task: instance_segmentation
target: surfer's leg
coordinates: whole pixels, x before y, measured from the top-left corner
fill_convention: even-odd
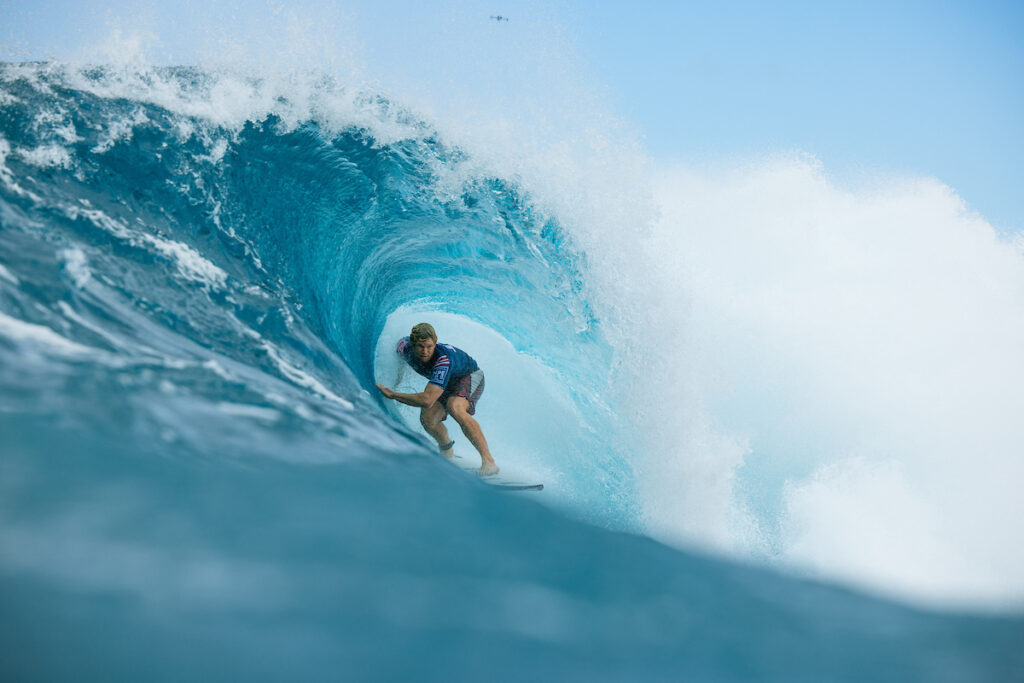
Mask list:
[[[460,426],[464,434],[481,455],[482,464],[477,473],[482,476],[497,474],[499,469],[490,453],[488,445],[480,426],[473,416],[468,413],[469,401],[464,398],[456,396],[448,400],[448,412]]]
[[[436,440],[442,455],[447,458],[453,457],[453,451],[451,448],[445,449],[443,447],[451,443],[448,432],[442,421],[447,413],[444,405],[439,402],[436,402],[430,406],[421,409],[420,416],[420,422],[424,429]]]

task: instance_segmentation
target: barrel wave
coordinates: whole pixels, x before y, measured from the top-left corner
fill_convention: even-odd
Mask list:
[[[1023,670],[1020,618],[934,613],[662,545],[647,537],[636,486],[634,430],[608,386],[623,366],[611,310],[595,298],[592,256],[558,216],[540,207],[519,178],[502,175],[391,98],[313,73],[282,80],[192,68],[76,67],[58,64],[3,64],[0,71],[0,573],[4,618],[1,671],[13,680],[152,677],[349,679],[762,680],[1008,680]],[[437,320],[442,340],[466,346],[489,375],[479,414],[499,464],[546,480],[544,495],[499,493],[440,460],[411,416],[383,404],[373,386],[391,379],[393,338],[421,319]]]

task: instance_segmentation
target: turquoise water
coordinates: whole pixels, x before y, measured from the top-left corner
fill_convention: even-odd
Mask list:
[[[360,680],[1012,680],[1024,670],[1024,619],[925,610],[652,540],[637,468],[643,444],[608,386],[631,373],[596,286],[593,260],[565,218],[540,209],[520,180],[493,172],[409,111],[378,95],[319,78],[306,91],[274,90],[257,79],[193,69],[82,69],[50,64],[4,64],[0,70],[0,594],[3,606],[0,670],[10,680],[294,678]],[[392,340],[420,318],[435,319],[443,340],[467,348],[489,373],[479,415],[502,467],[547,484],[543,495],[499,493],[440,460],[410,415],[378,399],[373,384],[390,381]],[[247,95],[243,107],[208,106],[230,86]],[[750,504],[771,495],[753,489]]]

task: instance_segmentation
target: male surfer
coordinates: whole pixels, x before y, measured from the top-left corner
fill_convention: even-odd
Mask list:
[[[454,441],[450,439],[443,421],[450,414],[459,425],[463,433],[480,454],[482,463],[476,474],[482,476],[496,475],[499,470],[492,457],[480,426],[474,417],[476,405],[484,389],[484,376],[475,360],[462,350],[447,344],[438,344],[435,329],[429,323],[419,323],[412,328],[410,335],[399,341],[396,350],[403,360],[419,374],[429,379],[423,392],[412,394],[396,392],[379,384],[376,386],[385,397],[420,409],[420,421],[425,430],[435,439],[443,457],[452,458]]]

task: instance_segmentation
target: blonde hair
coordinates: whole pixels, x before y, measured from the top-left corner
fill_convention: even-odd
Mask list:
[[[434,329],[430,324],[425,322],[414,325],[410,334],[410,341],[414,343],[428,339],[432,339],[436,343],[438,338]]]

